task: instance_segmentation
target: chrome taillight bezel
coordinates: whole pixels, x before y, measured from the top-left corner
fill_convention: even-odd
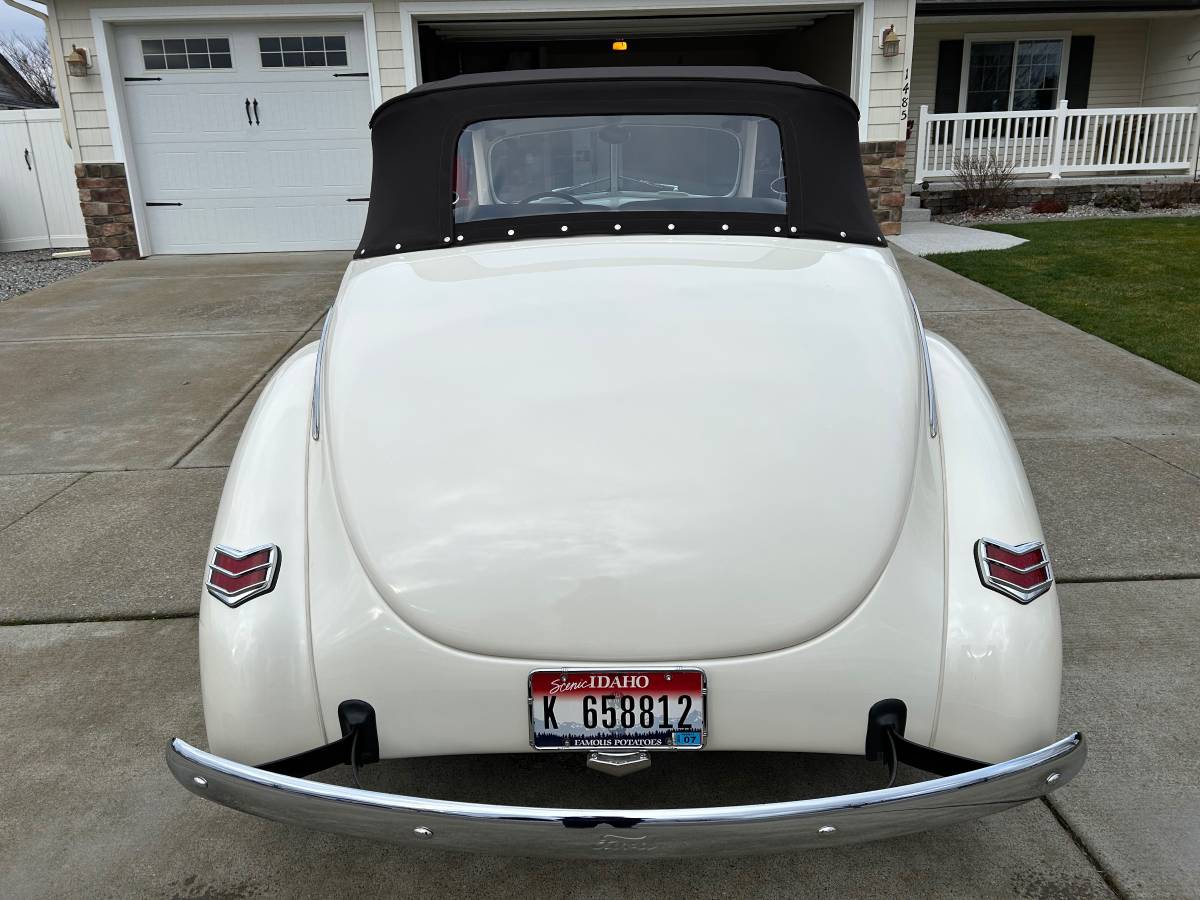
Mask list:
[[[1054,575],[1048,552],[1043,541],[1032,541],[1016,545],[1011,545],[993,538],[980,538],[974,546],[977,571],[983,586],[1000,593],[1021,604],[1028,604],[1050,590],[1054,583]],[[988,556],[988,546],[998,548],[1017,556],[1039,551],[1039,561],[1025,568],[1017,568],[1001,560]],[[1022,586],[1007,580],[992,572],[992,566],[998,566],[1002,570],[1025,573],[1043,570],[1044,577],[1039,583],[1029,586]]]
[[[273,544],[264,544],[243,550],[218,543],[210,552],[206,569],[205,588],[210,595],[230,608],[235,608],[254,598],[270,592],[274,589],[278,578],[281,560],[281,553],[279,547]],[[235,559],[244,559],[264,551],[269,551],[267,562],[237,573],[225,569],[218,565],[217,558],[219,554]],[[245,587],[232,591],[213,583],[214,571],[232,577],[240,577],[253,572],[262,572],[261,577]]]

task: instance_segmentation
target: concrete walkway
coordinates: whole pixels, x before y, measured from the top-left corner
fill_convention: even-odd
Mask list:
[[[1007,234],[934,222],[909,222],[905,221],[902,234],[889,238],[890,243],[908,253],[922,257],[932,254],[966,252],[977,250],[994,250],[1005,249],[1025,243],[1026,239]]]
[[[609,896],[1155,898],[1200,896],[1200,797],[1194,761],[1200,652],[1200,386],[902,251],[897,252],[930,327],[958,343],[989,380],[1017,437],[1043,516],[1062,587],[1066,659],[1063,729],[1081,726],[1092,743],[1088,768],[1050,804],[1036,803],[961,827],[843,850],[727,860],[701,859],[637,865],[541,861],[407,851],[270,824],[199,801],[179,788],[164,768],[162,751],[171,735],[203,742],[194,620],[204,555],[224,473],[250,405],[272,367],[311,339],[346,259],[337,254],[170,259],[120,263],[0,305],[0,759],[0,895],[7,897],[274,897]],[[414,760],[374,767],[363,776],[370,787],[465,799],[606,805],[723,803],[807,796],[879,784],[879,771],[863,762],[825,757],[709,754],[657,763],[648,778],[590,778],[573,757]]]

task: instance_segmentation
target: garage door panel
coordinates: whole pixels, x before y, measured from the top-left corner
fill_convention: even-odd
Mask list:
[[[126,89],[128,117],[131,124],[132,139],[135,143],[156,142],[189,142],[208,139],[233,140],[252,140],[254,136],[244,111],[245,90],[239,85],[154,85],[135,84]]]
[[[259,220],[264,228],[277,233],[287,233],[289,241],[305,243],[315,243],[333,236],[339,241],[339,249],[353,249],[360,238],[365,220],[365,210],[362,206],[343,201],[339,203],[302,203],[283,205],[260,210]]]
[[[140,194],[147,204],[146,221],[153,253],[166,253],[353,248],[362,233],[366,204],[346,202],[369,194],[371,157],[368,123],[373,108],[368,78],[333,76],[365,70],[365,43],[360,22],[292,22],[283,21],[171,25],[141,24],[118,30],[118,49],[124,75],[144,80],[125,82],[126,117]],[[155,72],[145,81],[143,41],[157,42],[200,37],[228,39],[233,64],[225,70]],[[345,35],[348,65],[264,69],[259,37],[298,35]]]
[[[362,178],[361,173],[370,168],[370,147],[353,148],[333,147],[324,149],[312,147],[292,148],[273,150],[269,152],[272,186],[286,192],[291,189],[309,189],[333,191],[350,196],[350,192],[362,195],[369,191],[369,181]]]
[[[148,202],[185,202],[248,195],[264,198],[272,196],[333,196],[342,200],[350,196],[366,196],[369,192],[371,159],[369,146],[347,146],[337,141],[279,142],[231,148],[226,144],[199,144],[186,151],[175,146],[166,148],[137,144],[142,193]]]
[[[365,41],[361,20],[301,21],[283,18],[246,22],[215,21],[173,24],[151,22],[125,26],[118,30],[117,52],[124,76],[160,77],[166,82],[182,79],[192,82],[205,82],[254,84],[275,81],[291,82],[297,73],[322,74],[362,72],[367,70]],[[265,67],[260,51],[260,37],[335,35],[345,38],[347,58],[345,65],[319,67]],[[142,40],[185,39],[189,38],[228,39],[231,59],[224,68],[150,69],[142,45]]]
[[[254,186],[251,152],[243,150],[231,150],[219,145],[214,147],[139,153],[142,192],[149,202],[177,201],[184,197],[193,198],[201,194],[206,196],[246,190]],[[151,150],[143,145],[138,149]]]
[[[156,252],[175,253],[249,252],[330,249],[354,249],[361,234],[365,219],[365,206],[331,198],[273,200],[269,205],[260,205],[254,197],[241,202],[207,201],[187,207],[152,207],[147,210],[148,224],[157,236]]]
[[[332,84],[304,82],[293,85],[257,85],[253,97],[259,101],[259,126],[254,129],[254,139],[272,140],[287,136],[310,135],[314,129],[314,123],[319,123],[322,138],[364,139],[365,124],[369,121],[372,111],[371,99],[365,85],[341,80]]]

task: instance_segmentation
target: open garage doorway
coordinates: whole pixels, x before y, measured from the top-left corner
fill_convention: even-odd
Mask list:
[[[761,13],[658,16],[604,16],[595,14],[518,20],[460,17],[418,19],[414,22],[419,46],[420,81],[433,81],[461,74],[506,70],[606,66],[684,65],[724,66],[753,65],[805,73],[825,84],[854,95],[856,15],[847,9]]]

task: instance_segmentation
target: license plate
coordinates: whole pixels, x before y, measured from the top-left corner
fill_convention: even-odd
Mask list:
[[[529,675],[529,695],[532,748],[540,750],[580,750],[612,748],[673,750],[702,748],[705,741],[705,674],[697,669],[629,670],[557,670],[536,670]]]

